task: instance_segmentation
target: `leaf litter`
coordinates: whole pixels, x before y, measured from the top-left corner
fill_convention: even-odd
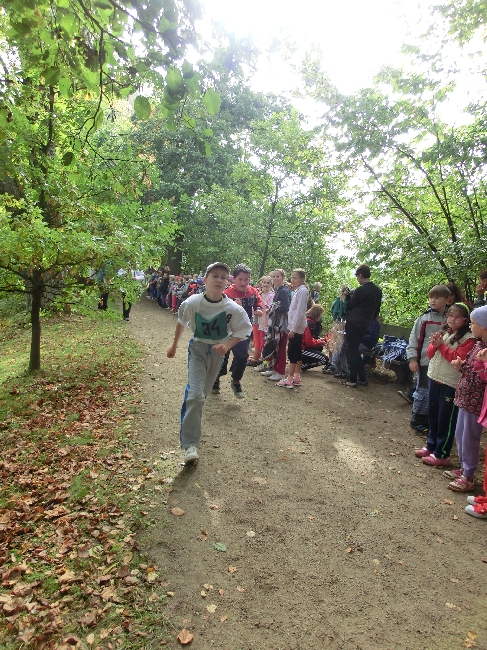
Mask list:
[[[109,648],[120,639],[137,641],[150,633],[138,614],[139,609],[158,612],[165,598],[153,598],[153,586],[160,581],[156,567],[146,565],[146,571],[136,568],[139,561],[135,533],[142,515],[138,507],[141,496],[135,495],[154,474],[138,465],[130,451],[132,414],[140,403],[138,388],[132,380],[136,350],[129,351],[130,343],[125,343],[128,355],[110,354],[105,360],[93,361],[92,350],[100,347],[99,339],[96,346],[88,346],[84,357],[68,356],[56,365],[54,353],[50,359],[52,368],[24,380],[9,379],[0,388],[0,407],[7,403],[9,409],[1,409],[0,434],[2,453],[0,461],[1,504],[0,511],[0,604],[6,623],[0,631],[0,646],[16,648],[26,645],[36,649],[90,646]],[[68,321],[62,325],[66,345],[70,345],[77,328],[85,341],[90,335],[90,328]],[[117,328],[113,323],[102,326],[96,323],[96,337],[107,335],[105,327]],[[119,332],[104,343],[107,348],[120,345]]]

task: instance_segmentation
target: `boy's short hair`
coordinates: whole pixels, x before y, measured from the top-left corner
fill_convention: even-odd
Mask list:
[[[479,277],[480,280],[484,280],[487,279],[487,269],[484,269],[484,270],[480,272]]]
[[[446,285],[442,284],[443,285],[436,285],[430,289],[429,294],[428,292],[428,297],[442,297],[446,299],[450,297],[451,296],[451,292],[450,291]]]
[[[323,285],[319,282],[315,282],[313,285],[313,289],[319,291],[321,290],[322,286]]]
[[[251,268],[244,264],[238,264],[234,267],[233,274],[232,273],[234,280],[239,274],[244,273],[250,275],[251,273]]]
[[[362,264],[364,265],[361,265],[356,269],[355,276],[361,275],[364,278],[370,278],[371,273],[370,272],[370,268],[368,265]]]

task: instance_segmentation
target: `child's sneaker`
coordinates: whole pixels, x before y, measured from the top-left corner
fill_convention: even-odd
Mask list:
[[[457,469],[453,470],[446,470],[442,473],[446,478],[453,479],[453,480],[458,478],[463,475],[462,474],[462,470],[460,469]]]
[[[286,378],[282,378],[275,384],[280,387],[285,387],[289,389],[293,389],[294,387],[293,381]]]
[[[462,475],[450,483],[449,482],[448,488],[453,491],[460,492],[466,492],[475,490],[475,485],[474,481],[471,481],[466,477]]]
[[[425,457],[430,456],[431,453],[432,452],[425,447],[420,449],[415,449],[415,453],[414,451],[416,457],[421,458]]]
[[[283,376],[278,373],[273,371],[271,375],[268,376],[268,380],[275,381],[280,381],[281,379],[285,379]]]
[[[220,394],[221,391],[220,386],[220,382],[219,378],[217,379],[216,379],[212,387],[211,392],[211,393],[216,394]]]
[[[191,445],[185,450],[184,459],[184,463],[186,464],[191,463],[199,459],[197,448],[195,445]]]
[[[429,455],[422,458],[422,462],[427,465],[439,468],[440,467],[448,467],[451,463],[450,458],[441,459],[436,457],[433,453]]]
[[[244,397],[244,391],[243,393],[242,387],[240,383],[236,383],[235,384],[233,380],[231,380],[231,387],[236,397],[236,398],[243,399]]]
[[[487,519],[487,504],[482,504],[480,505],[467,505],[465,508],[465,512],[470,515],[478,518]]]
[[[337,370],[336,366],[332,364],[325,366],[322,369],[322,373],[325,374],[334,374]]]
[[[487,496],[483,496],[477,495],[479,496],[472,496],[472,495],[467,497],[467,503],[471,505],[480,505],[487,504]]]
[[[269,377],[274,374],[274,370],[270,369],[268,369],[261,372],[261,374],[262,376]]]
[[[300,387],[302,385],[301,382],[301,378],[299,377],[293,377],[293,385],[297,387]]]

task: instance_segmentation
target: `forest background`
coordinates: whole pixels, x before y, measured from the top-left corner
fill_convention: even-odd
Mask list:
[[[10,305],[27,291],[32,334],[30,369],[40,368],[40,323],[45,293],[74,310],[91,309],[98,285],[86,279],[101,267],[113,290],[130,290],[116,272],[169,262],[172,272],[198,273],[213,259],[250,264],[256,277],[276,267],[307,269],[309,280],[323,282],[322,304],[330,305],[342,282],[352,283],[355,265],[367,262],[384,293],[383,321],[408,326],[424,307],[429,286],[450,280],[462,287],[471,299],[480,270],[486,267],[486,155],[487,136],[485,90],[485,7],[481,0],[446,3],[429,9],[422,40],[404,47],[404,68],[382,67],[371,86],[343,95],[329,78],[319,48],[313,47],[297,62],[291,39],[275,44],[273,48],[300,80],[294,92],[280,95],[253,91],[252,80],[260,53],[250,39],[239,39],[217,27],[207,43],[196,31],[201,8],[191,0],[155,0],[143,6],[130,2],[62,0],[46,1],[8,0],[0,11],[0,297]],[[440,117],[466,73],[481,79],[477,101],[462,106],[464,119],[459,127]],[[308,120],[297,107],[304,98],[315,103],[317,119]],[[458,65],[455,53],[468,53],[469,71]]]

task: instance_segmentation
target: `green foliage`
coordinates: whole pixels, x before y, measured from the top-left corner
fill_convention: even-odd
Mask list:
[[[157,171],[143,154],[135,150],[126,135],[133,129],[130,113],[118,98],[135,95],[133,106],[137,119],[147,119],[152,112],[151,101],[140,93],[141,88],[158,87],[165,115],[174,116],[187,94],[201,94],[198,74],[182,59],[186,46],[194,40],[192,23],[198,5],[175,1],[141,5],[101,2],[90,5],[81,2],[9,0],[0,16],[0,44],[6,77],[0,88],[0,195],[0,291],[27,292],[31,297],[32,342],[29,368],[40,368],[40,307],[48,301],[78,302],[91,285],[87,282],[90,268],[96,270],[109,261],[115,273],[113,288],[126,289],[128,298],[136,294],[115,276],[118,268],[129,270],[151,262],[156,250],[169,244],[175,229],[171,207],[166,201],[155,201],[149,206],[140,206],[143,189],[157,183]],[[212,110],[216,110],[217,97],[212,97]],[[137,48],[131,44],[136,33]]]
[[[351,97],[340,97],[328,114],[328,124],[333,130],[335,144],[344,165],[355,175],[359,169],[369,188],[358,186],[355,191],[355,203],[363,206],[360,212],[350,211],[345,224],[359,250],[358,257],[369,263],[381,274],[386,285],[394,287],[400,277],[405,285],[413,284],[412,290],[392,289],[390,308],[392,322],[403,322],[432,284],[449,280],[457,283],[472,297],[478,271],[486,265],[485,246],[487,236],[485,186],[486,175],[485,120],[481,116],[469,127],[449,128],[437,118],[435,107],[445,96],[445,89],[439,82],[413,75],[411,79],[399,71],[383,71],[380,81],[390,83],[398,98],[380,92],[378,88],[366,89]]]

